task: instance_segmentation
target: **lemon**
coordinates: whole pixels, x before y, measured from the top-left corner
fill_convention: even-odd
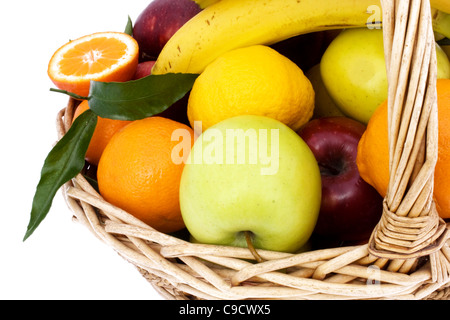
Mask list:
[[[195,81],[189,97],[187,113],[190,123],[194,128],[194,122],[201,121],[201,127],[203,131],[215,124],[231,117],[242,115],[256,115],[269,117],[277,120],[285,124],[295,131],[311,119],[314,109],[315,93],[310,81],[296,64],[270,47],[262,45],[256,45],[230,51],[224,54],[208,65]]]

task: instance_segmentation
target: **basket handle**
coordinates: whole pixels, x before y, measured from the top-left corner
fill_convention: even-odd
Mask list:
[[[438,152],[437,94],[436,89],[437,70],[436,51],[429,0],[382,0],[384,46],[388,79],[388,123],[390,180],[387,193],[384,200],[382,217],[373,232],[369,244],[369,252],[377,257],[392,259],[408,259],[438,254],[450,237],[450,233],[444,221],[438,217],[433,197],[434,181],[434,173]],[[449,278],[448,271],[445,277]]]

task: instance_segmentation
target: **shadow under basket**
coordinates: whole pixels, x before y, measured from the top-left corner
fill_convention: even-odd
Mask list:
[[[256,264],[250,249],[189,243],[180,237],[160,233],[127,213],[105,201],[81,173],[62,187],[62,192],[75,220],[86,227],[99,239],[136,267],[164,299],[228,299],[232,300],[251,299],[337,299],[346,300],[385,299],[446,300],[450,298],[450,226],[438,216],[433,199],[433,187],[434,169],[437,158],[437,126],[436,61],[433,31],[431,25],[431,12],[428,0],[419,1],[398,1],[400,7],[394,7],[395,1],[382,1],[384,42],[389,88],[389,134],[391,171],[389,189],[384,201],[382,218],[373,231],[370,240],[365,244],[317,250],[295,254],[257,250],[264,261]],[[58,139],[62,137],[70,127],[77,101],[70,98],[68,105],[57,114]]]

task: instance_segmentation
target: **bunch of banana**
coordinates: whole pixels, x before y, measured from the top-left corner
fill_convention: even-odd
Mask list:
[[[430,3],[431,7],[443,12],[448,13],[450,13],[450,1],[446,0],[430,0]],[[195,2],[199,5],[199,7],[203,9],[221,0],[192,0]]]
[[[380,0],[228,0],[195,0],[203,10],[189,21],[173,35],[160,54],[152,70],[152,74],[179,73],[201,73],[208,64],[224,53],[234,49],[246,46],[261,44],[268,45],[302,34],[332,29],[360,27],[381,27],[382,13]],[[450,0],[431,0],[432,8],[440,8],[439,21],[447,21],[448,15],[443,11],[450,10]],[[441,27],[435,23],[435,30],[447,36],[450,32],[446,26]]]

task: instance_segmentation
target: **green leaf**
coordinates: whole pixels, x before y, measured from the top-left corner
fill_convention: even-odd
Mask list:
[[[126,27],[124,33],[129,34],[127,35],[133,36],[133,24],[131,19],[129,15],[128,18],[128,19]]]
[[[83,113],[75,120],[70,129],[52,149],[49,153],[44,163],[41,173],[41,177],[36,189],[33,201],[30,219],[24,239],[24,241],[32,234],[47,215],[51,207],[55,195],[61,186],[68,181],[76,176],[82,169],[85,163],[85,155],[97,122],[97,117],[92,111],[88,110]]]
[[[177,101],[184,97],[191,89],[198,74],[169,73],[160,75],[151,75],[137,80],[125,82],[100,82],[92,81],[90,89],[89,100],[90,109],[100,117],[121,120],[137,120],[158,114],[164,111]]]

